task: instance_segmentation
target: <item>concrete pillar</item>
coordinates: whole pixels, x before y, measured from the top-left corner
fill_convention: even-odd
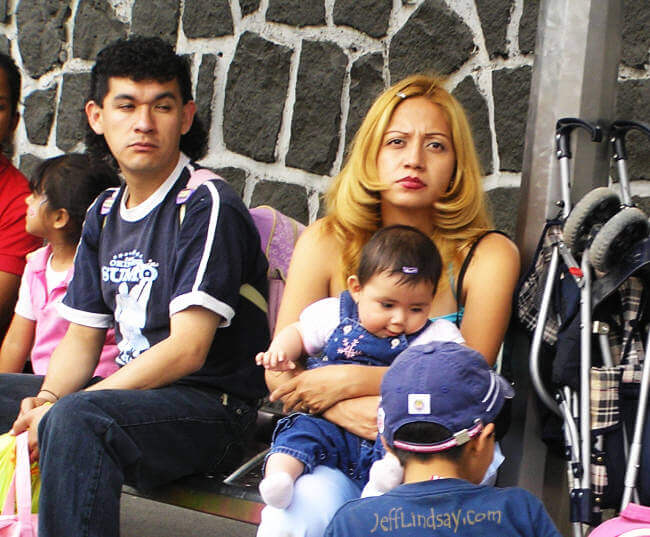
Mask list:
[[[556,202],[561,199],[560,171],[555,154],[555,123],[561,117],[576,117],[606,126],[614,119],[616,83],[621,50],[622,18],[622,0],[540,0],[539,16],[522,169],[521,199],[518,217],[516,239],[522,255],[523,268],[528,267],[546,219],[561,214]],[[546,448],[540,438],[540,425],[533,392],[529,384],[527,371],[520,371],[516,377],[518,393],[513,410],[513,433],[504,445],[504,450],[511,461],[510,470],[500,477],[502,484],[522,486],[540,497],[560,499],[550,512],[563,531],[569,531],[566,510],[568,504],[565,471],[555,468],[551,477],[547,479],[549,467]],[[574,202],[594,187],[606,185],[609,168],[607,143],[594,144],[585,130],[577,129],[572,134],[572,197]],[[521,337],[516,337],[513,355],[521,368],[527,368],[528,347]]]
[[[560,177],[554,150],[555,122],[562,117],[575,117],[608,125],[614,117],[617,76],[621,50],[622,18],[622,0],[540,0],[537,36],[522,169],[521,197],[516,236],[524,264],[528,266],[545,220],[559,212],[555,204],[560,198]],[[578,200],[593,187],[606,185],[608,174],[608,143],[595,144],[591,142],[587,133],[580,129],[573,133],[572,155],[573,199]]]

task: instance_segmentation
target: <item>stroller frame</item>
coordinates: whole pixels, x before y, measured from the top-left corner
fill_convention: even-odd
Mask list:
[[[552,244],[551,256],[530,350],[530,371],[533,387],[544,404],[562,418],[567,460],[567,470],[570,492],[571,518],[574,537],[582,537],[584,528],[582,524],[593,524],[595,511],[591,487],[591,447],[590,383],[592,332],[595,327],[605,367],[613,365],[607,334],[607,327],[600,323],[592,324],[592,311],[605,297],[615,291],[623,280],[597,281],[609,284],[609,288],[600,287],[600,297],[593,301],[592,272],[594,263],[599,269],[606,268],[611,259],[607,252],[614,240],[630,230],[638,234],[648,234],[648,222],[642,212],[632,207],[626,166],[625,135],[630,129],[638,129],[650,136],[650,130],[644,125],[635,122],[617,121],[611,125],[610,136],[621,188],[621,203],[611,190],[604,188],[593,199],[571,222],[570,177],[570,141],[572,130],[583,127],[590,133],[592,141],[599,143],[603,136],[599,127],[576,118],[565,118],[558,121],[556,127],[556,153],[560,169],[562,199],[555,204],[561,209],[561,219],[557,224],[558,229]],[[580,291],[580,388],[579,393],[564,385],[554,397],[547,391],[541,378],[540,353],[546,324],[561,256]],[[649,339],[646,343],[640,395],[630,453],[625,455],[627,463],[622,509],[636,496],[635,485],[641,451],[641,440],[648,401],[650,378]],[[641,255],[636,269],[642,269],[650,260]],[[596,243],[598,256],[593,264],[590,249]],[[598,215],[597,221],[589,221],[597,206],[603,214]],[[567,240],[560,229],[560,222],[564,223],[565,229],[570,227]],[[581,265],[576,262],[574,255],[582,255]],[[612,224],[615,214],[620,222]],[[634,272],[624,275],[626,280]],[[627,447],[626,437],[623,445]]]

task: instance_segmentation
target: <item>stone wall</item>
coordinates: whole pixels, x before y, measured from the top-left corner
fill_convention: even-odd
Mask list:
[[[343,161],[345,149],[377,92],[410,72],[434,70],[448,77],[448,86],[468,110],[486,177],[485,183],[498,226],[512,231],[516,213],[539,0],[14,0],[0,0],[1,48],[9,51],[23,70],[23,115],[14,144],[14,159],[27,174],[39,160],[66,151],[81,150],[85,119],[82,112],[92,58],[110,40],[133,33],[160,36],[175,44],[178,51],[191,57],[199,114],[210,126],[209,154],[202,163],[223,173],[251,206],[267,202],[306,223],[322,212],[321,195]],[[625,0],[624,46],[619,75],[618,116],[650,121],[650,4]],[[646,140],[632,136],[629,144],[634,192],[647,200],[650,195],[650,151]]]

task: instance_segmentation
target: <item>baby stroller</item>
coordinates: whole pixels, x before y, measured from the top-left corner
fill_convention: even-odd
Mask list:
[[[648,388],[650,381],[650,360],[645,360],[650,343],[647,339],[648,325],[647,300],[650,289],[650,241],[647,215],[632,205],[626,167],[625,136],[632,128],[650,136],[650,130],[646,125],[625,121],[614,122],[608,131],[621,189],[621,198],[610,188],[598,188],[588,193],[571,210],[569,170],[571,132],[577,128],[586,128],[594,142],[601,142],[601,128],[573,117],[558,120],[556,131],[556,148],[561,174],[562,199],[557,202],[561,214],[546,223],[531,270],[523,279],[517,294],[517,315],[523,326],[531,332],[530,368],[533,385],[542,402],[561,418],[570,492],[571,519],[574,537],[583,536],[583,524],[599,524],[601,508],[625,506],[632,499],[650,502],[650,460],[644,461],[642,445],[650,445],[650,427],[645,428]],[[541,359],[543,354],[552,358],[550,365]]]

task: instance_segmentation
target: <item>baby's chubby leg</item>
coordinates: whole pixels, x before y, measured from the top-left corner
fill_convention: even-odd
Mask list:
[[[290,505],[293,495],[293,488],[295,480],[303,473],[305,465],[300,461],[294,457],[285,453],[277,452],[271,454],[266,461],[265,475],[264,479],[260,482],[259,490],[263,500],[266,504],[276,508],[283,509]]]

